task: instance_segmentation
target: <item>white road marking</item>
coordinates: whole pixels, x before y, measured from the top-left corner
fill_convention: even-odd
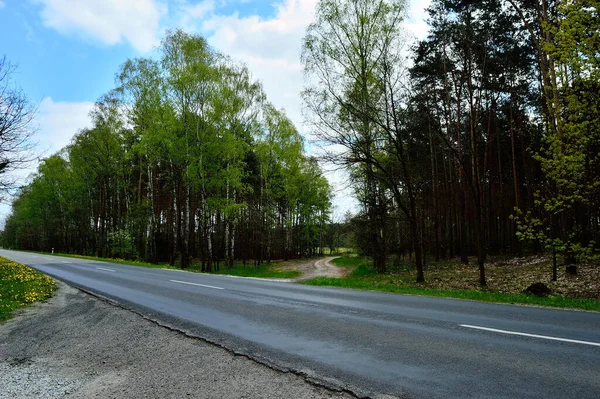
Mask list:
[[[60,261],[63,263],[71,263],[73,262],[65,261]]]
[[[181,281],[175,280],[170,280],[170,281],[175,283],[186,284],[191,285],[198,286],[215,289],[223,290],[225,288],[213,286],[200,284],[188,282]]]
[[[115,270],[111,269],[104,268],[100,267],[96,267],[96,269],[107,271],[111,272],[115,272]]]
[[[578,340],[556,337],[525,333],[497,329],[477,326],[461,324],[460,326],[462,327],[481,330],[511,335],[515,335],[536,338],[550,340],[581,344],[587,345],[596,346],[600,347],[600,343]]]
[[[196,275],[201,274],[206,277],[230,278],[239,279],[249,279],[263,281],[285,283],[290,283],[296,281],[295,279],[283,278],[261,278],[253,277],[237,276],[222,274],[200,273],[186,270],[165,268],[161,268],[160,270],[164,270],[176,272],[180,272],[192,274]]]

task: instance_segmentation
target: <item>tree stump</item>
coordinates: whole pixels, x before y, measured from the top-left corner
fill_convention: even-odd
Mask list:
[[[576,265],[568,265],[567,267],[566,265],[565,271],[567,275],[571,275],[572,276],[577,275],[577,273],[578,269]]]
[[[540,297],[544,297],[550,294],[552,291],[550,288],[543,283],[539,282],[532,284],[524,291],[525,293],[534,295]]]

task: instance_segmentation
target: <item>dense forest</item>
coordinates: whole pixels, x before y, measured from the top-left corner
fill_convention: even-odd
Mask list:
[[[402,26],[405,10],[404,1],[322,0],[318,4],[316,21],[309,27],[303,43],[302,57],[308,82],[303,95],[308,111],[307,116],[320,140],[325,144],[327,160],[349,168],[362,210],[351,221],[359,251],[373,257],[375,267],[383,273],[390,259],[409,257],[415,262],[417,281],[423,281],[426,260],[458,257],[466,264],[475,255],[481,285],[486,285],[485,264],[487,255],[548,251],[562,256],[570,271],[577,272],[572,264],[598,257],[600,237],[600,39],[599,1],[585,0],[559,1],[543,0],[433,0],[428,10],[429,35],[414,46],[407,45]]]
[[[488,256],[547,252],[557,257],[574,273],[577,264],[600,256],[600,42],[598,0],[433,0],[428,10],[429,35],[412,44],[403,29],[407,3],[400,0],[320,0],[302,43],[302,60],[306,81],[303,97],[307,126],[324,150],[321,160],[347,168],[360,206],[343,224],[330,222],[330,189],[316,159],[303,155],[303,139],[283,112],[274,108],[246,68],[211,49],[203,38],[178,31],[169,33],[159,49],[160,57],[128,60],[117,74],[117,87],[98,101],[92,115],[93,127],[80,131],[65,150],[44,160],[33,180],[16,198],[1,239],[6,247],[63,251],[171,262],[186,267],[191,260],[198,260],[206,271],[222,260],[231,266],[234,259],[258,262],[315,255],[324,247],[351,246],[372,259],[378,272],[385,272],[390,262],[408,259],[415,264],[417,281],[424,281],[427,262],[457,257],[464,263],[475,261],[480,285],[486,285],[485,265]]]
[[[322,249],[323,232],[330,215],[330,187],[315,159],[305,156],[303,139],[285,114],[269,103],[260,83],[253,80],[247,68],[210,48],[202,37],[175,31],[167,34],[160,47],[158,59],[140,58],[126,61],[116,75],[117,87],[99,99],[91,113],[92,127],[79,131],[65,149],[42,161],[31,183],[22,189],[14,201],[2,235],[3,246],[11,248],[65,252],[178,264],[185,269],[192,260],[202,264],[202,270],[210,271],[222,262],[231,266],[234,259],[255,263],[314,255]]]

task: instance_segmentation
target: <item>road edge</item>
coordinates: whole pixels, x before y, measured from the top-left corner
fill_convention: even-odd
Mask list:
[[[122,303],[115,299],[92,291],[63,280],[52,277],[57,280],[71,287],[87,294],[103,302],[121,309],[129,311],[161,327],[180,334],[188,338],[196,339],[225,350],[236,357],[242,357],[281,373],[291,373],[300,377],[306,382],[316,387],[326,389],[334,392],[346,394],[358,399],[362,399],[379,398],[383,399],[393,397],[388,395],[381,395],[365,392],[355,387],[348,387],[335,380],[315,377],[302,370],[296,369],[292,367],[282,366],[267,358],[250,354],[231,348],[216,340],[203,336],[194,333],[151,317],[147,315],[135,308]]]

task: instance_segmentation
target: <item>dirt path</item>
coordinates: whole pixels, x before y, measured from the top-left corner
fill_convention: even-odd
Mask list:
[[[24,311],[16,318],[0,325],[0,398],[116,398],[261,398],[342,399],[350,396],[312,385],[293,373],[279,372],[199,339],[190,338],[162,327],[133,313],[103,302],[60,282],[60,289],[48,303],[31,307]]]
[[[280,267],[281,270],[297,270],[301,272],[301,276],[295,279],[289,279],[294,282],[301,281],[312,279],[318,277],[327,277],[340,278],[345,277],[350,274],[352,270],[349,268],[342,268],[334,265],[331,261],[338,257],[327,257],[329,258],[315,259],[295,262],[284,266]]]

